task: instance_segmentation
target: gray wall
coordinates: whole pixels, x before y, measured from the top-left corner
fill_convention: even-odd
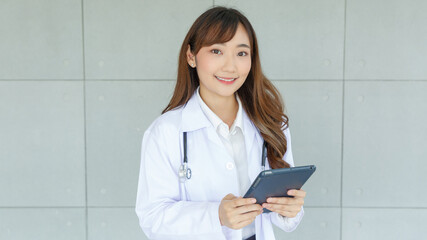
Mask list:
[[[166,105],[173,89],[179,48],[187,31],[197,16],[213,5],[235,6],[245,13],[255,28],[260,45],[262,66],[266,74],[283,93],[289,117],[296,165],[317,164],[317,171],[307,184],[306,214],[298,229],[290,234],[275,230],[277,239],[419,239],[426,235],[427,209],[426,177],[427,163],[427,14],[427,0],[269,0],[265,1],[185,0],[176,1],[132,0],[0,0],[0,239],[56,239],[145,239],[134,212],[142,133]]]

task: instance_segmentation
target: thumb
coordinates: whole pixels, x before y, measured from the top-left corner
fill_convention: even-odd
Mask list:
[[[227,194],[223,199],[224,200],[231,200],[237,197],[231,193]]]

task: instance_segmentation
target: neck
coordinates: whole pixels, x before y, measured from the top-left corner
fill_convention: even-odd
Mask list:
[[[203,92],[201,88],[200,95],[203,100],[210,109],[225,123],[226,123],[230,128],[233,123],[236,117],[238,110],[238,103],[234,94],[228,97],[216,96],[207,96],[207,94],[203,94]]]

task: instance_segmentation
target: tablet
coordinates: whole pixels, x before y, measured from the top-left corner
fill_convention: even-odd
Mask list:
[[[315,165],[307,165],[309,166],[304,166],[276,169],[261,171],[244,196],[244,198],[254,198],[258,201],[255,203],[260,204],[265,203],[268,197],[294,197],[287,195],[288,190],[293,189],[301,190],[301,188],[314,172],[316,169]],[[264,213],[272,212],[269,210],[264,208]]]

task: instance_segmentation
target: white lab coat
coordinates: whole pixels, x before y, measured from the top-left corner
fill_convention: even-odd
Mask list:
[[[141,228],[149,239],[172,239],[176,240],[205,239],[219,240],[225,239],[242,240],[242,229],[234,230],[220,224],[218,213],[219,205],[223,197],[230,193],[239,196],[239,188],[237,172],[235,168],[233,159],[229,154],[211,123],[203,113],[195,94],[194,93],[186,105],[177,109],[167,112],[156,119],[144,133],[141,152],[141,161],[137,196],[135,209]],[[261,170],[261,155],[263,140],[257,129],[243,110],[243,123],[245,142],[247,152],[249,177],[252,183]],[[255,221],[256,235],[257,240],[275,240],[272,223],[287,232],[293,231],[299,223],[305,211],[301,210],[295,218],[283,218],[274,212],[262,214],[256,217]],[[188,166],[192,171],[192,178],[183,183],[179,183],[178,171],[183,159],[183,131],[187,132],[187,146]],[[285,132],[288,143],[288,149],[283,159],[293,167],[293,161],[289,128]],[[266,160],[266,170],[271,168]]]

